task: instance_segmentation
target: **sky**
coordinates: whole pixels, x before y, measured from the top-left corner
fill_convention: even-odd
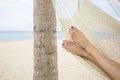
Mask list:
[[[0,0],[0,31],[33,31],[33,0]],[[60,27],[58,27],[57,30],[60,31]]]
[[[33,0],[0,0],[0,31],[32,31],[33,29]],[[94,3],[104,9],[110,13],[112,13],[114,16],[113,9],[112,11],[109,5],[108,7],[104,1],[106,0],[93,0],[93,2],[96,2]],[[60,30],[60,28],[57,28],[57,30]]]
[[[33,1],[31,0],[0,0],[0,31],[9,30],[13,30],[11,31],[16,30],[24,30],[31,31],[33,28]]]

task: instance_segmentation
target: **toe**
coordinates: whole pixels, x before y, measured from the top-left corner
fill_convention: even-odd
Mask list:
[[[73,32],[77,32],[77,31],[81,32],[77,27],[73,26],[72,26],[68,29]]]
[[[65,40],[63,40],[62,46],[64,49],[65,45]]]
[[[79,31],[81,30],[78,30],[75,26],[71,26],[69,29],[69,33],[70,35],[74,35],[74,33]]]
[[[71,26],[69,29],[69,30],[74,32],[75,30],[75,26]]]
[[[66,49],[65,48],[65,43],[62,43],[62,48]]]
[[[65,44],[69,42],[69,40],[63,40],[64,45]]]
[[[75,31],[74,30],[75,27],[73,26],[72,25],[69,29],[69,33],[71,37],[73,35]]]
[[[69,41],[67,40],[63,40],[62,46],[64,49],[67,45]]]

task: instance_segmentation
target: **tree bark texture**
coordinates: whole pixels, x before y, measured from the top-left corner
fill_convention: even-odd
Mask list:
[[[56,37],[56,21],[55,12],[52,4],[52,0],[34,0],[34,73],[33,80],[58,80],[57,62],[57,54]]]

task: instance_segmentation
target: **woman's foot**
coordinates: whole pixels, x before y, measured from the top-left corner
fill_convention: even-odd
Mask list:
[[[85,49],[91,44],[81,31],[76,28],[76,27],[73,26],[69,28],[69,32],[70,36],[73,41],[73,42],[77,43],[82,47]]]
[[[88,55],[90,54],[86,52],[83,48],[76,46],[77,45],[73,42],[68,40],[64,40],[62,46],[66,51],[67,49],[67,51],[80,56],[89,60],[93,60],[92,56]]]

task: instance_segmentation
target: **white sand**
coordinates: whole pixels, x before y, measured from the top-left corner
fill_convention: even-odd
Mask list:
[[[0,80],[32,80],[33,68],[33,46],[32,48],[33,44],[32,44],[33,42],[31,41],[1,41],[0,44]]]
[[[33,41],[0,41],[0,80],[32,80],[33,70]],[[58,59],[59,67],[58,65],[59,71],[58,69],[59,73],[59,80],[78,80],[80,79],[75,79],[77,75],[76,75],[78,71],[77,72],[78,67],[76,66],[75,65],[76,61],[73,60],[76,60],[73,56],[69,54],[65,54],[66,52],[64,54],[64,50],[61,47],[62,40],[58,40],[58,44],[56,45],[60,46],[58,48],[59,55],[58,53]],[[71,69],[75,69],[76,70],[71,70]]]
[[[0,41],[0,80],[32,80],[33,72],[33,41]],[[62,40],[58,40],[58,44],[57,42],[58,48],[58,68],[59,76],[59,80],[83,80],[87,79],[85,80],[96,80],[94,79],[93,79],[87,76],[88,75],[92,76],[91,75],[90,71],[83,67],[81,67],[82,63],[79,63],[79,62],[72,54],[68,53],[63,49],[62,48],[61,46]],[[84,76],[85,79],[82,79],[80,76],[82,76],[80,75]],[[83,75],[81,74],[85,74],[85,76]],[[103,79],[98,79],[101,80]]]

